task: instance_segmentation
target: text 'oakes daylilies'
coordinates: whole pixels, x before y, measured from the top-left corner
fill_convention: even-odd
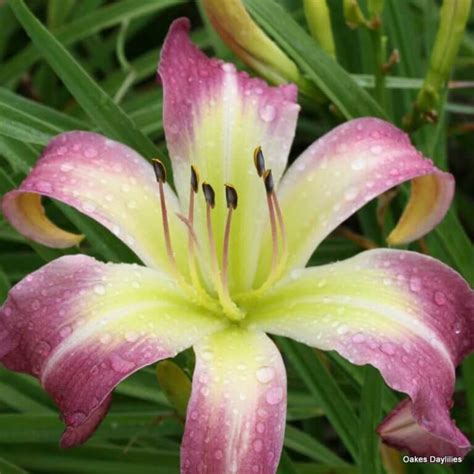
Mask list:
[[[140,368],[194,346],[196,364],[182,447],[182,473],[275,473],[280,458],[286,418],[286,372],[279,352],[267,333],[290,337],[323,350],[335,350],[352,362],[377,366],[389,386],[409,395],[378,428],[384,441],[419,456],[464,456],[471,446],[450,417],[456,365],[474,348],[474,293],[456,272],[430,257],[407,251],[380,250],[366,251],[348,260],[315,268],[303,268],[320,241],[373,197],[407,180],[415,179],[410,203],[389,240],[404,243],[422,236],[441,220],[453,197],[453,177],[439,170],[412,147],[406,135],[387,122],[367,117],[343,124],[311,145],[283,175],[299,111],[294,85],[272,87],[200,52],[189,40],[187,19],[174,21],[164,45],[158,72],[164,88],[164,122],[177,196],[168,184],[166,170],[158,159],[152,165],[128,147],[91,132],[69,132],[54,138],[20,187],[4,195],[1,210],[14,227],[28,237],[49,246],[63,248],[78,244],[82,237],[59,229],[46,218],[40,200],[42,195],[65,202],[100,222],[130,247],[146,266],[102,263],[83,255],[65,256],[46,265],[14,286],[0,312],[0,361],[9,369],[34,374],[57,403],[67,426],[61,445],[71,447],[87,440],[109,410],[112,389],[122,380]]]

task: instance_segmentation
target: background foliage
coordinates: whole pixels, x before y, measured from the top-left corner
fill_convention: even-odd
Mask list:
[[[184,15],[192,18],[194,41],[211,54],[237,61],[202,19],[198,3],[180,0],[13,0],[8,4],[0,0],[0,195],[19,184],[50,138],[63,131],[77,129],[96,130],[130,145],[148,158],[166,155],[161,117],[162,107],[161,89],[155,85],[155,72],[160,46],[172,19]],[[392,68],[384,86],[384,101],[371,89],[377,57],[370,31],[363,28],[352,30],[345,24],[341,0],[329,1],[339,64],[350,74],[340,84],[341,68],[327,59],[308,33],[301,0],[247,0],[247,6],[258,23],[296,63],[306,79],[324,91],[330,100],[319,104],[304,98],[292,159],[308,144],[348,116],[383,114],[400,126],[413,101],[427,71],[427,63],[438,25],[439,4],[432,0],[386,0],[382,23],[388,38],[387,51],[398,48],[402,60]],[[184,426],[156,382],[154,367],[141,370],[117,388],[112,410],[92,439],[82,447],[66,451],[57,448],[62,427],[57,411],[35,379],[0,368],[0,473],[178,473],[180,440]],[[463,464],[446,467],[430,465],[403,465],[397,453],[383,450],[383,464],[374,427],[402,395],[387,389],[377,372],[367,367],[354,367],[333,353],[325,355],[285,339],[278,339],[289,369],[289,403],[285,447],[279,472],[287,474],[375,472],[471,473],[472,453]],[[424,239],[409,247],[427,252],[454,267],[474,285],[474,159],[474,96],[466,83],[463,88],[452,88],[443,96],[438,123],[426,125],[412,136],[417,146],[442,168],[450,169],[458,178],[455,205],[442,224]],[[80,249],[65,251],[50,249],[25,240],[0,217],[0,304],[9,288],[28,273],[64,253],[83,252],[106,261],[135,261],[136,257],[105,229],[72,209],[54,202],[47,203],[48,214],[64,227],[87,235]],[[368,245],[382,245],[407,196],[402,187],[380,217],[381,200],[370,203],[320,246],[311,263],[320,264],[349,257]],[[472,355],[460,368],[456,387],[454,415],[461,429],[474,439],[474,359]],[[460,82],[474,77],[474,17],[473,12],[456,61],[453,79]],[[189,375],[193,354],[185,354],[176,361]],[[362,87],[380,103],[367,99]]]

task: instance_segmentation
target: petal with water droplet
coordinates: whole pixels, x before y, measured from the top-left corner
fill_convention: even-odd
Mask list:
[[[228,329],[210,336],[195,347],[197,362],[193,379],[193,385],[182,448],[182,474],[199,472],[220,473],[248,473],[275,474],[282,446],[286,411],[286,374],[280,354],[271,340],[264,333],[255,333],[240,329]],[[211,359],[202,356],[210,352],[215,355]]]
[[[218,248],[224,232],[226,210],[224,183],[233,184],[239,196],[239,206],[233,217],[233,229],[245,229],[231,232],[229,276],[230,286],[237,290],[249,288],[255,271],[259,247],[259,241],[267,215],[265,188],[254,167],[253,154],[256,147],[261,145],[267,168],[272,169],[273,177],[277,183],[284,170],[295,130],[299,107],[296,103],[296,88],[293,84],[270,88],[262,79],[250,78],[245,72],[238,72],[234,66],[207,57],[193,45],[189,38],[189,22],[185,19],[179,19],[172,24],[163,47],[158,71],[163,83],[164,94],[163,115],[167,144],[172,161],[174,181],[181,201],[187,204],[190,187],[190,165],[195,165],[199,171],[201,178],[211,184],[216,191],[216,206],[213,213]],[[205,207],[203,199],[197,199],[194,225],[200,241],[206,242]]]
[[[403,425],[402,414],[394,414],[381,429],[382,438],[388,443],[408,449],[416,455],[465,456],[471,444],[450,419],[449,410],[451,406],[456,366],[474,349],[474,293],[460,275],[439,261],[417,253],[391,250],[373,250],[336,264],[300,270],[296,279],[291,274],[267,295],[260,298],[248,312],[246,320],[252,328],[288,337],[324,350],[335,350],[355,364],[371,364],[379,369],[388,385],[409,395],[412,418],[410,427]]]
[[[64,248],[78,244],[83,238],[60,229],[48,219],[41,203],[41,195],[66,203],[99,222],[124,241],[149,267],[167,268],[168,263],[163,234],[159,193],[152,167],[146,160],[127,146],[91,132],[80,131],[61,134],[50,142],[28,176],[17,189],[6,194],[1,201],[1,209],[5,216],[18,231],[35,241],[51,247]],[[166,185],[165,190],[174,251],[182,268],[187,268],[186,255],[186,237],[181,223],[175,215],[179,207],[173,191]]]
[[[305,265],[315,249],[324,238],[346,219],[370,200],[398,184],[412,179],[412,195],[398,225],[389,236],[390,243],[404,243],[420,238],[440,222],[450,205],[454,190],[453,176],[438,169],[414,148],[407,135],[390,123],[374,118],[360,118],[348,122],[334,129],[311,145],[292,165],[282,179],[278,192],[286,224],[290,254],[288,269]],[[259,269],[259,278],[263,280],[271,260],[270,229],[262,245],[262,253]]]
[[[170,357],[189,347],[202,337],[225,326],[225,319],[212,316],[206,310],[190,305],[188,299],[167,275],[148,268],[123,264],[103,264],[89,257],[80,255],[63,257],[50,263],[27,277],[12,288],[5,303],[0,309],[0,362],[12,370],[29,373],[40,379],[42,385],[58,404],[67,427],[61,444],[68,447],[87,440],[107,411],[112,390],[122,380],[135,371],[160,359]],[[141,281],[139,289],[131,285],[132,279]]]

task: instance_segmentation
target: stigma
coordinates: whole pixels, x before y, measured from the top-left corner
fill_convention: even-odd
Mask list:
[[[232,226],[234,213],[238,211],[239,195],[236,187],[229,183],[223,184],[223,189],[216,189],[208,182],[200,180],[200,173],[195,165],[190,166],[189,196],[187,214],[176,214],[185,226],[187,234],[188,272],[180,271],[177,265],[170,231],[168,209],[164,189],[167,178],[166,168],[160,160],[156,159],[152,162],[159,191],[163,232],[170,271],[183,289],[197,302],[215,311],[219,312],[232,321],[239,322],[245,318],[245,311],[240,305],[250,298],[257,297],[268,289],[281,277],[287,258],[287,247],[285,225],[275,190],[275,185],[271,169],[266,169],[264,156],[261,147],[256,147],[253,158],[256,173],[265,192],[272,246],[271,268],[266,279],[258,288],[252,288],[240,294],[231,295],[229,288],[229,274]],[[222,198],[216,201],[216,192],[224,194],[226,207],[225,214],[225,222],[222,235],[217,235],[213,222],[215,218],[214,214],[216,206],[223,202]],[[205,232],[196,233],[196,200],[201,191],[205,213],[205,225],[198,227]]]

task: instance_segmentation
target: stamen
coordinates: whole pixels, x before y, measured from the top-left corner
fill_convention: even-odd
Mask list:
[[[209,248],[211,256],[212,273],[214,277],[214,284],[222,307],[227,316],[234,320],[239,321],[245,316],[235,304],[230,297],[227,285],[222,284],[224,275],[221,275],[218,261],[217,252],[212,224],[211,212],[215,205],[215,194],[214,190],[210,184],[203,182],[202,186],[203,192],[206,202],[206,215],[207,229],[209,244]],[[229,233],[230,231],[230,222],[228,218]],[[234,210],[230,206],[229,211]]]
[[[274,189],[274,183],[271,170],[266,170],[263,176],[266,192],[267,204],[268,208],[271,227],[272,241],[272,258],[271,275],[276,271],[278,254],[278,240],[276,223],[274,206],[272,196]]]
[[[288,258],[288,248],[286,230],[283,217],[276,193],[274,181],[271,169],[265,171],[265,164],[263,154],[259,146],[254,152],[254,163],[258,174],[263,180],[266,193],[268,210],[271,228],[272,248],[272,252],[271,269],[265,281],[258,288],[243,294],[235,296],[237,301],[242,301],[259,295],[266,291],[281,276]],[[277,227],[277,220],[282,243],[282,252],[279,259],[279,247]]]
[[[283,217],[280,206],[278,200],[276,192],[273,190],[271,195],[276,213],[279,226],[280,234],[282,241],[282,255],[279,262],[279,268],[285,264],[288,257],[288,247],[286,229]]]
[[[265,163],[264,156],[262,150],[260,146],[258,146],[254,151],[254,163],[259,177],[262,177],[265,171]]]
[[[222,276],[222,281],[224,289],[228,289],[228,271],[229,261],[228,263],[229,255],[230,233],[233,210],[234,211],[237,207],[238,201],[238,197],[237,192],[233,186],[229,184],[225,184],[225,192],[228,211],[225,228],[224,235],[223,245]]]
[[[163,230],[165,242],[167,252],[170,263],[174,271],[179,273],[177,269],[176,262],[171,242],[167,210],[166,201],[164,191],[164,186],[163,186],[166,181],[166,169],[162,162],[158,159],[153,159],[152,162],[154,170],[159,187],[160,198],[162,219],[163,226]]]
[[[189,264],[189,268],[192,282],[196,288],[201,288],[201,286],[198,274],[196,262],[195,245],[198,249],[198,245],[194,230],[194,205],[195,195],[199,189],[199,175],[195,166],[191,164],[190,192],[189,201],[188,217],[187,221],[188,227],[188,242]]]
[[[202,187],[205,199],[207,204],[209,208],[213,209],[215,206],[215,192],[211,185],[205,182],[203,182]]]

